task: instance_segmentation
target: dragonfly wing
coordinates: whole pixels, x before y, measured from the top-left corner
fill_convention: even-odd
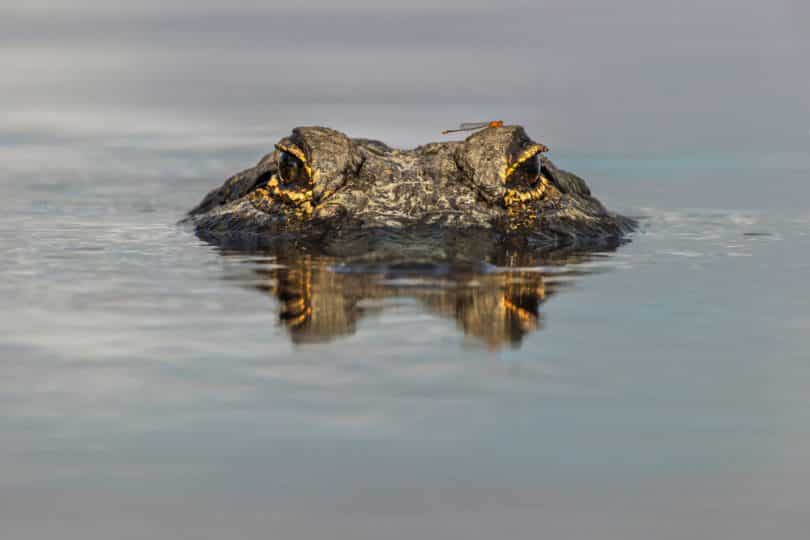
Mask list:
[[[458,129],[465,130],[470,130],[483,128],[488,126],[490,122],[469,122],[465,123],[461,123]]]

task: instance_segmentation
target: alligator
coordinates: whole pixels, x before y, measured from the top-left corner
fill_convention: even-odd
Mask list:
[[[413,259],[483,252],[493,246],[508,244],[538,251],[563,248],[596,249],[616,247],[636,227],[633,219],[605,210],[581,177],[556,167],[545,155],[549,148],[532,140],[521,125],[499,125],[480,129],[463,140],[430,143],[410,150],[396,149],[376,140],[353,138],[327,127],[298,127],[275,144],[275,148],[254,166],[227,179],[222,186],[209,192],[186,216],[200,238],[228,248],[263,248],[287,244],[312,247],[327,255],[374,252],[411,253]]]

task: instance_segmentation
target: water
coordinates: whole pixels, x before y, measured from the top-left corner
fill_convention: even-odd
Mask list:
[[[373,57],[352,57],[362,70],[342,75],[322,53],[339,38],[324,33],[307,50],[311,69],[294,68],[292,48],[250,26],[246,32],[199,30],[214,51],[211,63],[247,77],[235,85],[210,74],[181,16],[160,28],[136,18],[122,35],[86,33],[79,20],[58,16],[40,40],[13,33],[3,57],[16,77],[1,84],[15,95],[0,126],[0,232],[2,332],[0,336],[0,520],[7,538],[421,538],[726,538],[799,537],[808,528],[810,332],[808,141],[784,134],[800,124],[785,103],[749,117],[753,135],[744,136],[733,121],[694,132],[682,127],[684,111],[671,102],[649,123],[637,112],[618,128],[604,117],[589,117],[577,95],[555,94],[575,72],[552,76],[546,93],[560,99],[553,108],[527,98],[546,79],[529,71],[509,90],[486,77],[466,102],[395,85],[412,80],[426,62],[440,95],[471,84],[479,72],[457,43],[477,43],[483,52],[519,65],[542,44],[475,39],[493,18],[465,19],[452,44],[438,38],[442,22],[424,22],[421,46],[392,35],[402,69],[391,83],[375,73]],[[357,268],[334,259],[295,255],[227,253],[196,238],[176,221],[227,174],[251,165],[295,124],[322,123],[405,147],[436,139],[439,130],[482,117],[482,109],[524,124],[531,135],[550,144],[555,163],[583,175],[609,208],[640,217],[641,229],[618,251],[540,260],[516,254],[465,268]],[[708,59],[725,60],[723,78],[750,59],[755,21],[740,18],[730,41],[705,42],[700,62],[678,45],[660,68],[661,55],[641,66],[702,76]],[[750,103],[790,87],[785,65],[766,64],[773,84],[741,88],[734,100]],[[401,21],[397,12],[344,45],[359,55]],[[259,55],[245,35],[284,49],[271,57],[288,77],[256,71]],[[764,22],[786,31],[761,56],[792,52],[790,27],[775,11]],[[571,58],[596,59],[635,49],[616,40],[594,58],[572,44]],[[610,100],[613,88],[633,88],[626,67],[592,100]],[[425,42],[436,46],[438,59],[458,61],[444,79]],[[715,35],[722,12],[691,31]],[[715,112],[729,121],[733,106],[717,100]],[[329,26],[301,14],[301,30]],[[304,311],[282,291],[304,291]],[[522,32],[517,11],[500,21]],[[625,111],[646,106],[631,99],[616,106]],[[351,98],[350,86],[363,86],[362,96]],[[653,124],[664,117],[674,132]],[[708,97],[723,89],[707,84]]]

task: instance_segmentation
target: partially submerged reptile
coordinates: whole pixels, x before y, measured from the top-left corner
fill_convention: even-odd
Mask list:
[[[393,246],[395,251],[421,246],[426,255],[515,242],[533,249],[568,247],[595,249],[617,245],[634,226],[632,219],[607,211],[580,177],[557,168],[544,154],[548,148],[530,139],[521,126],[500,126],[483,129],[460,141],[432,143],[409,150],[394,149],[378,141],[354,138],[325,127],[298,127],[275,145],[275,150],[261,159],[257,165],[233,176],[208,194],[187,216],[200,237],[228,247],[258,248],[287,243],[314,246],[327,253],[367,252]]]

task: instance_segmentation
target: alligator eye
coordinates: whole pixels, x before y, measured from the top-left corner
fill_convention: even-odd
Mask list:
[[[540,163],[537,155],[536,155],[524,161],[515,169],[511,172],[506,181],[511,185],[516,187],[521,186],[531,186],[536,183],[540,173]]]
[[[279,156],[278,169],[279,176],[284,183],[289,184],[304,184],[309,181],[308,174],[305,165],[299,158],[288,152],[282,151]]]

